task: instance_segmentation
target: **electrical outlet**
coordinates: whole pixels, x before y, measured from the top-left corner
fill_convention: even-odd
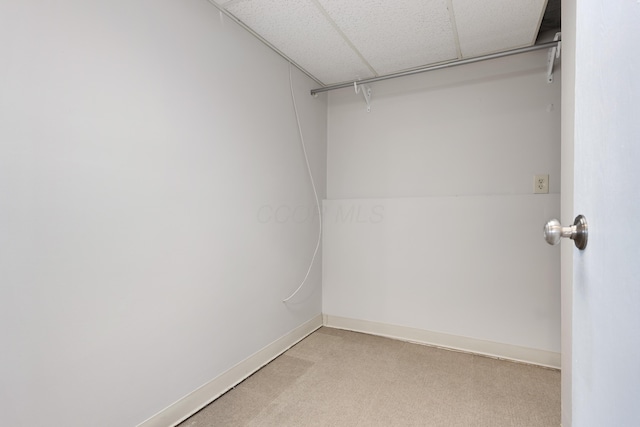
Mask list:
[[[549,193],[549,175],[547,174],[543,174],[541,175],[534,175],[534,194],[544,194]]]

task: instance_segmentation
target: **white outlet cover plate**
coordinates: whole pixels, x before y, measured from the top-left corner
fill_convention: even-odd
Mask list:
[[[538,175],[534,175],[534,194],[545,194],[549,193],[549,174],[540,174]]]

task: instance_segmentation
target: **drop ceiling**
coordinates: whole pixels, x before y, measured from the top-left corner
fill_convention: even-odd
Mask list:
[[[305,0],[210,0],[219,8],[249,29],[321,84],[326,85],[370,78],[434,64],[479,56],[534,45],[547,7],[547,0]],[[557,0],[549,0],[549,4],[558,4]]]

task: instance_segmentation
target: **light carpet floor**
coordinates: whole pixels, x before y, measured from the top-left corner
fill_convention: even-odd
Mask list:
[[[560,371],[441,349],[358,333],[322,327],[279,357],[180,425],[180,427],[239,426],[326,426],[347,427],[394,426],[469,426],[490,427],[513,426],[535,427],[560,426]]]

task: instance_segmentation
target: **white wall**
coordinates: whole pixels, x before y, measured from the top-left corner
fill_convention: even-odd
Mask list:
[[[327,315],[391,324],[556,353],[560,352],[560,282],[559,249],[546,246],[540,234],[545,221],[560,214],[560,71],[556,69],[555,84],[546,83],[546,50],[372,84],[371,113],[367,113],[363,100],[349,89],[333,92],[329,96],[328,169],[323,275],[323,312]],[[533,174],[550,173],[551,195],[533,195]]]
[[[289,306],[281,302],[302,280],[314,247],[318,224],[312,218],[300,220],[264,215],[269,208],[302,206],[311,211],[315,203],[302,156],[288,86],[288,63],[220,14],[206,0],[89,2],[77,0],[46,2],[3,2],[0,13],[0,266],[0,379],[0,424],[15,426],[135,426],[321,312],[320,268],[317,262],[307,285]],[[321,198],[325,193],[326,98],[311,99],[307,91],[316,85],[296,70],[293,74],[309,154]]]

